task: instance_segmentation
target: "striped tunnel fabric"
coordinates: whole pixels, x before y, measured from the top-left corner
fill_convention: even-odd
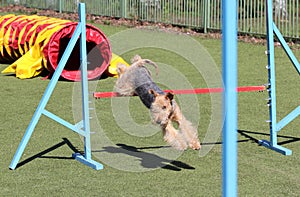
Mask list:
[[[31,78],[39,75],[46,70],[51,75],[55,70],[63,53],[77,26],[77,22],[42,16],[32,15],[31,16],[21,15],[16,16],[11,14],[0,17],[0,62],[2,63],[11,64],[1,72],[4,73],[15,73],[18,78],[22,79]],[[110,45],[108,40],[103,32],[97,28],[87,23],[86,31],[88,58],[88,79],[94,79],[100,76],[109,66],[112,54]],[[80,47],[78,41],[61,75],[65,79],[73,81],[77,81],[80,80],[80,58],[79,60]]]

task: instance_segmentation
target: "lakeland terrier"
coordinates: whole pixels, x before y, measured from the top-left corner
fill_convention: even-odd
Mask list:
[[[174,98],[174,94],[170,92],[166,93],[158,87],[156,83],[152,79],[150,71],[143,65],[150,64],[156,68],[156,74],[158,68],[156,64],[150,60],[146,59],[142,59],[138,54],[132,59],[132,63],[130,67],[120,64],[117,66],[118,78],[115,86],[117,93],[121,96],[129,96],[138,95],[145,106],[150,109],[151,116],[154,123],[158,124],[162,128],[164,139],[167,143],[176,149],[181,150],[185,150],[188,146],[193,149],[196,150],[200,149],[201,147],[198,137],[197,131],[187,119],[183,115]],[[173,122],[178,124],[178,130],[173,126]]]

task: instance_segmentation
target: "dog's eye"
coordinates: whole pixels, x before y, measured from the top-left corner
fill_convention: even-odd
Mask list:
[[[167,107],[166,106],[162,106],[162,108],[164,111]]]

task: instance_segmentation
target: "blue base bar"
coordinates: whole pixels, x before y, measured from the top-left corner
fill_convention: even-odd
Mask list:
[[[87,159],[79,153],[73,153],[72,156],[76,160],[96,170],[100,170],[103,169],[103,165],[93,160],[89,159]]]
[[[261,145],[265,146],[265,147],[280,153],[284,155],[291,155],[292,153],[293,152],[289,149],[283,147],[279,145],[275,145],[275,146],[270,143],[269,141],[265,140],[260,140],[259,143]]]

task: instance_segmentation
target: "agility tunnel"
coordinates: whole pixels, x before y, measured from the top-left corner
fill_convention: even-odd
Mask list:
[[[18,78],[22,79],[31,78],[39,75],[46,70],[49,76],[54,72],[58,65],[60,59],[75,30],[78,23],[60,19],[34,15],[29,16],[23,15],[11,15],[0,16],[0,63],[11,64],[1,73],[14,73]],[[86,29],[86,35],[88,58],[88,80],[97,78],[106,71],[110,74],[114,76],[116,73],[114,68],[108,69],[110,63],[113,68],[117,62],[111,62],[112,53],[110,45],[108,40],[103,32],[94,26],[87,24]],[[78,40],[74,49],[61,75],[65,79],[72,81],[80,81],[80,45]],[[114,54],[114,60],[121,60],[123,59]]]

